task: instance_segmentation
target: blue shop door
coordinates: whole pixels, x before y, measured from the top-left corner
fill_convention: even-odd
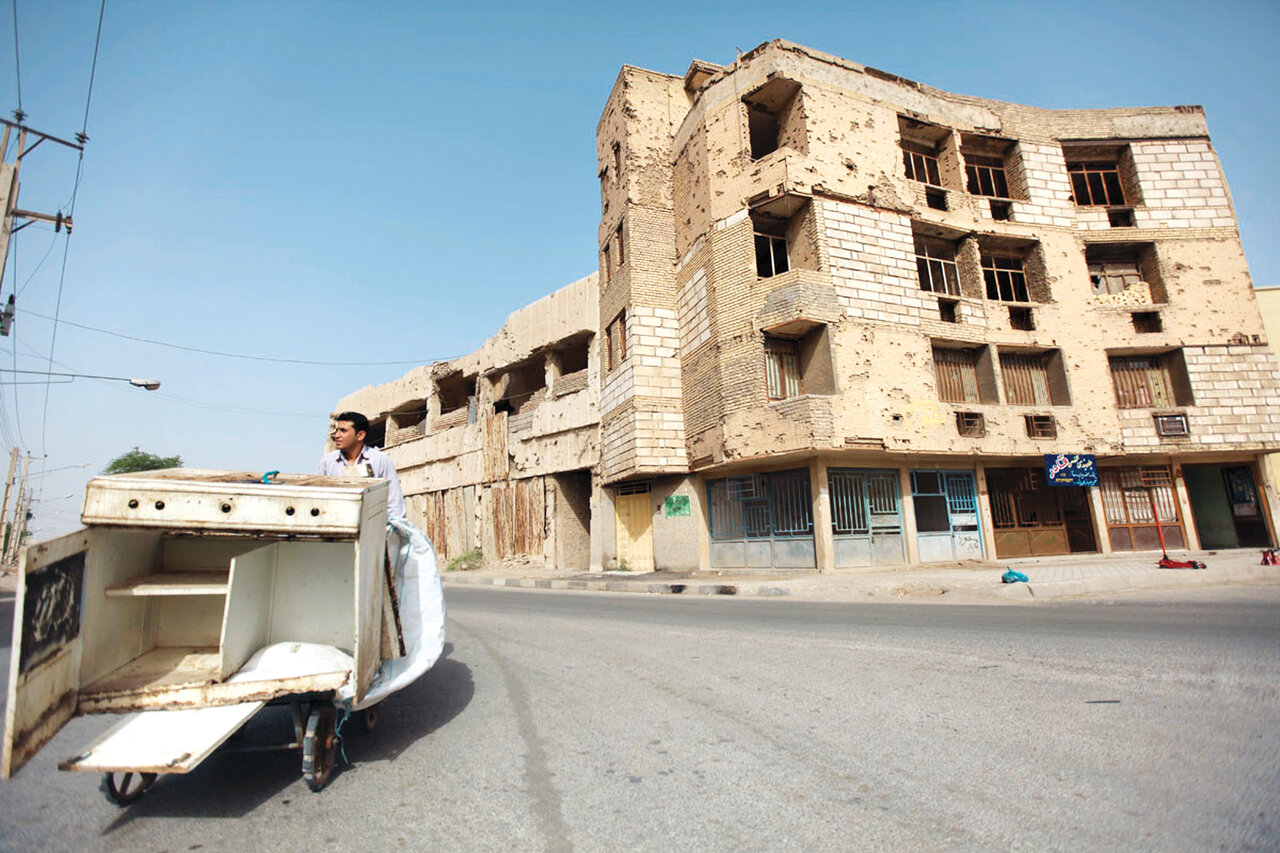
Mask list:
[[[983,558],[982,541],[977,508],[975,480],[972,472],[962,471],[923,470],[911,472],[913,504],[915,509],[918,547],[921,562],[943,562]]]

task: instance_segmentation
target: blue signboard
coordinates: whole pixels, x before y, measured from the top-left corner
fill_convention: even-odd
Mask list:
[[[1045,454],[1044,459],[1047,483],[1052,486],[1096,486],[1098,482],[1095,454]]]

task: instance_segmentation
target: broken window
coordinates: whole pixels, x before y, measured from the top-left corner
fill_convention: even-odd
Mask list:
[[[750,212],[757,277],[768,278],[796,269],[818,270],[822,267],[817,238],[818,224],[809,198],[795,194],[785,193],[756,206]]]
[[[757,160],[783,147],[789,147],[801,151],[807,150],[806,134],[803,112],[799,107],[800,84],[778,76],[742,98],[747,117],[748,130],[751,159]]]
[[[1068,405],[1065,371],[1059,350],[1043,352],[1000,352],[1000,364],[1006,399],[1008,405]]]
[[[620,142],[614,142],[612,147],[613,157],[613,178],[615,184],[619,181],[622,171],[622,155]]]
[[[964,403],[993,402],[989,393],[990,382],[986,374],[990,369],[985,348],[963,348],[947,346],[934,346],[933,353],[939,397],[943,402]]]
[[[1124,207],[1126,203],[1119,166],[1115,161],[1108,162],[1068,162],[1067,167],[1072,186],[1073,201],[1079,206],[1105,206]]]
[[[939,318],[942,322],[955,323],[959,323],[958,304],[955,300],[947,299],[938,299]]]
[[[382,448],[386,445],[387,418],[384,416],[375,420],[371,420],[364,441],[365,445],[377,448]]]
[[[391,446],[415,438],[424,434],[424,428],[426,419],[427,407],[425,400],[407,401],[397,406],[395,410],[388,413],[388,421],[386,433],[386,445]]]
[[[1101,243],[1086,245],[1085,256],[1094,295],[1118,294],[1145,282],[1149,287],[1151,302],[1165,302],[1165,295],[1154,245],[1130,243]]]
[[[1057,437],[1056,421],[1053,415],[1027,415],[1023,418],[1027,437],[1038,439],[1052,439]]]
[[[1126,289],[1142,281],[1141,272],[1136,258],[1123,260],[1095,261],[1089,263],[1089,275],[1095,294],[1112,293],[1121,293]]]
[[[495,413],[500,412],[518,413],[523,410],[533,408],[540,404],[545,397],[546,381],[545,363],[542,357],[509,367],[497,385],[502,390],[494,406]]]
[[[607,211],[608,207],[608,171],[607,168],[600,170],[598,177],[600,182],[601,200],[602,212]]]
[[[785,339],[766,335],[764,343],[768,392],[769,399],[776,400],[798,396],[804,393],[801,380],[800,363],[800,348],[798,340]]]
[[[559,370],[562,375],[579,372],[587,369],[590,338],[583,338],[582,340],[566,344],[556,350],[559,366]]]
[[[1029,302],[1030,298],[1022,259],[1017,257],[993,256],[983,252],[981,258],[981,265],[986,286],[987,298],[993,300],[1019,302]]]
[[[1152,311],[1150,312],[1135,312],[1131,314],[1131,319],[1133,327],[1136,333],[1158,333],[1164,330],[1161,317],[1159,312]]]
[[[606,370],[612,371],[621,365],[627,354],[626,325],[626,312],[624,309],[606,328],[605,351]]]
[[[602,268],[606,284],[611,279],[612,267],[612,252],[610,243],[607,242],[602,249],[602,255],[603,259]]]
[[[474,423],[476,419],[476,375],[465,376],[460,371],[440,377],[436,381],[436,393],[439,403],[439,410],[441,417],[452,413],[466,411],[465,422]],[[446,428],[463,422],[460,414],[453,418],[442,419],[444,424],[438,428]]]
[[[1109,362],[1116,393],[1117,405],[1123,409],[1192,405],[1190,386],[1181,349],[1165,353],[1141,355],[1115,355],[1110,357]]]
[[[621,267],[625,262],[624,237],[623,226],[620,222],[615,232],[616,260],[618,267]]]
[[[901,143],[906,177],[933,186],[941,186],[941,178],[938,157],[933,148],[905,140]]]
[[[1010,197],[1003,158],[971,154],[965,154],[967,191],[973,195],[1006,199]]]
[[[960,296],[959,273],[956,258],[956,244],[951,241],[917,234],[914,238],[915,253],[919,284],[922,290],[955,296]]]
[[[984,413],[956,411],[957,429],[960,436],[979,438],[986,436],[985,420]]]
[[[1035,328],[1033,309],[1026,307],[1010,306],[1008,310],[1009,314],[1010,329],[1025,331],[1033,331]]]

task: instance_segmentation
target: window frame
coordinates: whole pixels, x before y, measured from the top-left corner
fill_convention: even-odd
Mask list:
[[[772,401],[784,400],[804,395],[805,391],[801,366],[800,340],[765,334],[763,343],[765,360],[766,392],[768,399]]]
[[[1006,403],[1011,405],[1040,407],[1054,405],[1048,353],[1002,352],[999,355],[1002,383],[1004,387]]]
[[[1087,261],[1088,271],[1094,295],[1117,294],[1123,293],[1128,287],[1136,285],[1145,281],[1140,258],[1136,254],[1131,257],[1106,259]],[[1126,276],[1134,276],[1132,284],[1123,284]],[[1117,278],[1121,283],[1120,289],[1114,289]],[[1131,265],[1132,269],[1107,269],[1112,268],[1127,267]]]
[[[966,189],[970,195],[1008,201],[1013,199],[1008,188],[1007,167],[1004,158],[989,155],[970,154],[965,155]],[[991,191],[987,191],[983,186],[983,177],[986,178]]]
[[[959,268],[956,258],[958,250],[951,242],[943,239],[919,235],[914,238],[914,250],[917,268],[917,278],[922,291],[948,296],[961,297],[961,292]],[[944,289],[933,287],[934,280],[933,276],[935,263],[942,276]],[[944,244],[950,255],[948,259],[936,253]],[[947,276],[948,271],[953,274],[954,290],[947,287],[951,282]],[[930,286],[926,286],[926,275]]]
[[[620,366],[626,358],[628,353],[626,327],[626,312],[624,308],[606,327],[605,338],[606,372],[611,372]]]
[[[1068,162],[1066,164],[1073,202],[1079,207],[1125,208],[1129,206],[1118,161],[1082,161]],[[1080,187],[1086,191],[1088,200],[1081,201]],[[1097,176],[1097,186],[1091,178],[1092,174]],[[1108,182],[1108,176],[1113,178],[1113,182]],[[1095,199],[1099,194],[1103,200]],[[1118,202],[1113,196],[1118,196]]]
[[[907,178],[929,186],[942,187],[940,164],[936,149],[926,145],[908,140],[900,140],[900,147],[903,153],[904,173]]]
[[[947,347],[934,346],[933,352],[938,398],[943,402],[962,404],[983,404],[978,373],[980,350],[975,348]]]
[[[789,272],[791,267],[786,236],[770,234],[757,230],[753,230],[753,243],[757,278],[770,278]],[[768,267],[771,271],[766,274],[762,274],[762,259],[761,240],[765,240],[768,250]],[[782,268],[778,269],[778,248],[780,244],[781,250]]]
[[[1024,259],[1016,256],[982,252],[980,258],[980,266],[983,274],[986,298],[991,301],[1022,303],[1032,303],[1026,276]],[[1002,283],[1007,283],[1007,291],[1013,298],[1002,297]],[[1009,265],[1016,264],[1016,268]]]
[[[1170,408],[1179,405],[1167,355],[1114,355],[1109,357],[1109,368],[1114,386],[1117,408],[1124,409]],[[1130,362],[1124,367],[1123,362]]]

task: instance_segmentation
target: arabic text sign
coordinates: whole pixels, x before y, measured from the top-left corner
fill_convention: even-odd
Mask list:
[[[1096,486],[1098,482],[1095,454],[1045,454],[1044,459],[1047,483],[1051,486]]]

